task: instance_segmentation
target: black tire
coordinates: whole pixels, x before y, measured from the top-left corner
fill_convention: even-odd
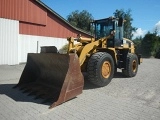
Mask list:
[[[137,74],[138,68],[138,58],[136,54],[132,54],[130,52],[127,56],[126,67],[126,69],[123,69],[122,72],[126,77],[133,77]]]
[[[111,55],[105,52],[98,52],[94,54],[93,54],[89,60],[88,63],[87,67],[88,79],[89,81],[97,86],[102,87],[107,85],[108,84],[109,84],[113,77],[114,71],[114,63],[113,59]]]

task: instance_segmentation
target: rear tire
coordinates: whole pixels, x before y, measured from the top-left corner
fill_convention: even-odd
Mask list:
[[[98,86],[102,87],[103,86],[107,86],[105,85],[109,84],[113,77],[114,71],[114,63],[113,59],[111,55],[105,52],[98,52],[94,54],[93,54],[89,60],[88,63],[87,67],[88,79],[90,82]]]
[[[122,72],[126,77],[133,77],[137,74],[138,68],[138,58],[136,54],[132,54],[130,52],[127,56],[126,67],[126,69],[123,69]]]

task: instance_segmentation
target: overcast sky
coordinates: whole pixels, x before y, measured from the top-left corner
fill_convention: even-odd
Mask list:
[[[66,19],[68,15],[72,12],[76,10],[83,11],[81,10],[86,10],[90,13],[91,13],[94,18],[94,19],[98,19],[105,18],[111,16],[112,16],[116,9],[121,10],[119,9],[124,9],[125,11],[129,9],[133,10],[131,11],[132,17],[134,21],[132,26],[138,28],[136,32],[134,33],[134,37],[140,36],[144,36],[145,33],[149,31],[153,33],[153,29],[157,26],[159,29],[160,27],[160,0],[40,0],[43,2],[52,9],[64,18]]]

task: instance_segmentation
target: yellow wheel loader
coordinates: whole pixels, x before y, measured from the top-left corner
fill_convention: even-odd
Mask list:
[[[105,86],[110,83],[112,79],[114,74],[117,70],[117,68],[121,69],[123,74],[128,77],[133,77],[137,74],[138,66],[142,61],[141,55],[135,54],[135,50],[134,45],[132,41],[125,38],[123,38],[123,25],[124,19],[120,18],[109,17],[109,18],[102,19],[93,21],[92,24],[94,27],[95,32],[94,33],[95,37],[91,38],[83,38],[80,34],[75,38],[71,37],[67,38],[68,42],[68,49],[67,54],[62,54],[58,53],[56,47],[52,46],[53,47],[44,47],[41,49],[41,53],[29,53],[27,58],[27,62],[25,67],[20,78],[19,82],[16,86],[25,92],[29,92],[29,95],[36,95],[36,97],[44,98],[45,102],[49,100],[52,102],[50,109],[64,102],[73,98],[82,93],[83,88],[84,84],[84,80],[82,72],[87,72],[87,79],[92,83],[100,87]]]

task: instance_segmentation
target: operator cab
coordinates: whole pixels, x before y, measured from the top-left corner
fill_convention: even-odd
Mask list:
[[[104,37],[108,36],[112,34],[113,36],[113,38],[108,40],[107,41],[107,46],[110,47],[120,47],[121,45],[122,43],[123,45],[123,18],[119,18],[119,19],[112,17],[107,18],[98,20],[96,20],[92,23],[95,23],[93,24],[95,28],[95,39],[97,40]]]

